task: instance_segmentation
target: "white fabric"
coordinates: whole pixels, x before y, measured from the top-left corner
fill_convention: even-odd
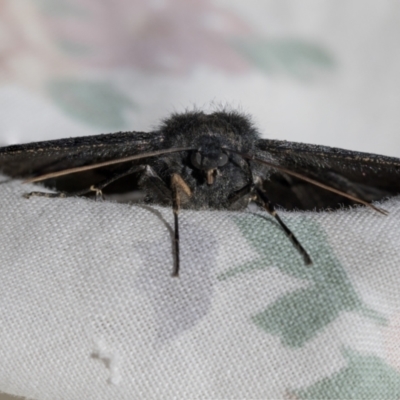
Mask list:
[[[210,212],[181,212],[181,278],[172,280],[172,210],[75,199],[22,198],[33,187],[14,180],[0,185],[0,391],[39,400],[54,399],[153,399],[182,398],[389,399],[400,398],[399,198],[381,205],[391,213],[386,217],[364,208],[328,213],[280,213],[312,257],[316,265],[308,268],[275,222],[246,213]],[[263,137],[333,146],[399,157],[400,95],[400,3],[394,0],[369,1],[359,0],[253,0],[169,1],[124,0],[3,0],[0,16],[0,145],[129,130],[150,131],[167,115],[196,107],[209,110],[225,104],[250,114]]]
[[[265,220],[248,211],[244,213],[182,211],[181,216],[181,275],[179,279],[172,278],[171,210],[157,207],[147,207],[77,199],[22,198],[22,194],[37,187],[14,181],[0,184],[1,213],[0,226],[0,321],[0,388],[5,392],[42,399],[220,398],[282,398],[346,368],[345,348],[389,359],[399,351],[392,325],[384,326],[400,307],[399,228],[400,220],[399,201],[394,199],[381,205],[391,213],[386,217],[365,208],[334,212],[281,213],[282,217],[296,234],[315,262],[314,267],[307,267],[280,229],[271,219]],[[280,333],[261,329],[254,321],[254,316],[297,291],[322,284],[335,291],[340,279],[353,288],[360,303],[354,306],[350,297],[343,299],[345,306],[340,313],[310,336],[294,332],[292,339]],[[292,330],[310,325],[312,321],[298,322],[305,314],[295,312],[291,317]],[[332,296],[333,306],[339,301]]]

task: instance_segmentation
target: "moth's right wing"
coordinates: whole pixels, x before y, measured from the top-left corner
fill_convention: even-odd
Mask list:
[[[160,132],[121,132],[116,133],[39,142],[11,146],[0,148],[0,172],[14,178],[31,178],[73,168],[81,167],[151,152],[160,148],[162,149],[164,138]],[[43,185],[55,190],[70,193],[75,193],[89,188],[108,179],[117,174],[127,170],[130,165],[147,163],[147,158],[129,162],[120,163],[54,178],[43,180]],[[140,174],[133,174],[117,181],[106,188],[105,192],[110,194],[115,193],[124,193],[138,190],[138,181]]]
[[[162,146],[163,138],[162,134],[158,132],[121,132],[117,133],[62,139],[9,146],[0,148],[0,172],[12,177],[22,178],[35,176],[64,169],[88,165],[152,151]]]

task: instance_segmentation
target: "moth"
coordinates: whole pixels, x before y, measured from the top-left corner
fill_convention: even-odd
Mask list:
[[[277,209],[296,210],[324,210],[360,204],[382,214],[388,213],[371,203],[400,193],[400,159],[315,145],[276,140],[262,139],[248,116],[232,111],[220,111],[209,114],[199,111],[192,111],[181,114],[175,114],[162,122],[157,130],[150,132],[123,132],[15,145],[0,148],[0,171],[14,178],[25,178],[27,182],[43,182],[46,186],[55,189],[55,193],[32,192],[27,194],[27,198],[34,196],[54,197],[85,196],[92,194],[97,198],[102,198],[104,194],[110,194],[140,191],[143,195],[141,201],[150,204],[157,204],[172,207],[174,218],[174,265],[172,275],[178,277],[180,268],[179,245],[179,209],[205,210],[212,209],[240,210],[246,208],[249,202],[255,202],[276,220],[303,258],[305,264],[312,264],[311,257],[279,216]]]

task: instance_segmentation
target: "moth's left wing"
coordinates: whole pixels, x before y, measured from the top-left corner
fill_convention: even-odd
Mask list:
[[[164,138],[160,132],[122,132],[118,133],[37,142],[0,148],[0,172],[12,177],[21,178],[34,177],[49,173],[77,167],[80,167],[150,152],[162,147]],[[44,181],[43,184],[54,189],[69,192],[74,192],[85,189],[108,178],[120,170],[127,169],[125,163],[68,175],[64,177]],[[130,177],[129,185],[124,185],[124,181],[119,181],[119,187],[109,186],[109,192],[124,192],[135,187],[135,178]],[[139,164],[147,161],[144,159],[135,163]]]
[[[373,154],[364,153],[323,146],[274,140],[261,139],[257,142],[256,147],[257,156],[276,163],[281,166],[369,202],[382,200],[386,198],[400,193],[400,159]],[[315,186],[300,179],[292,177],[274,170],[264,185],[271,200],[275,203],[287,209],[301,209],[305,210],[338,208],[343,205],[351,205],[356,203],[348,199]]]

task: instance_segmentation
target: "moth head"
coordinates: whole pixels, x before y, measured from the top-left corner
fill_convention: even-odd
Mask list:
[[[209,138],[205,138],[202,143],[197,150],[192,153],[190,158],[192,166],[198,170],[202,171],[206,178],[209,185],[213,184],[219,168],[223,167],[228,163],[229,159],[228,155],[223,151],[220,144],[216,141]]]

